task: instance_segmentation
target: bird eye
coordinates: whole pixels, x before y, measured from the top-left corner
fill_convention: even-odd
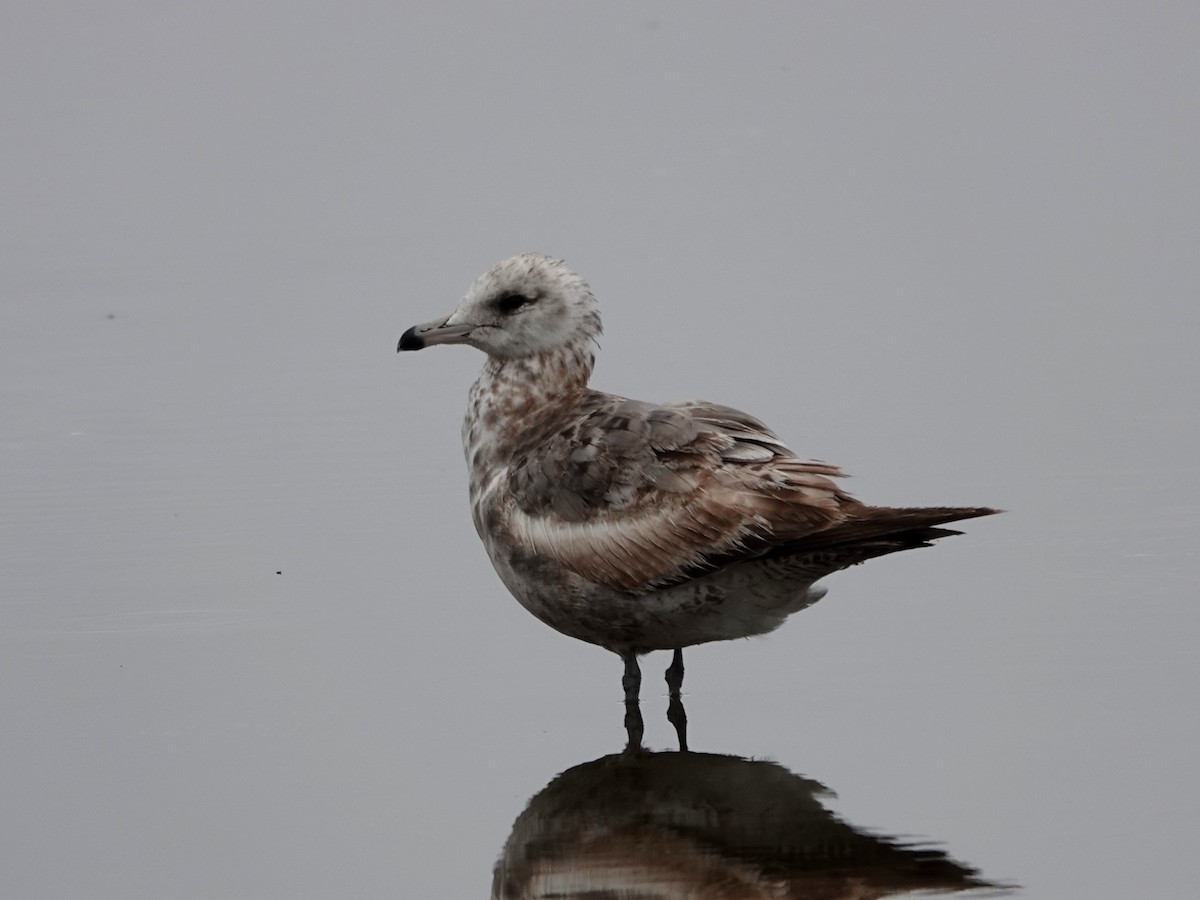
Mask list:
[[[533,302],[533,298],[528,297],[517,293],[506,293],[497,298],[495,302],[496,306],[502,311],[506,313],[512,313]]]

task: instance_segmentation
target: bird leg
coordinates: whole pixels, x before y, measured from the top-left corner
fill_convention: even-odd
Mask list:
[[[641,673],[636,654],[632,652],[622,654],[624,669],[622,680],[626,703],[638,704],[641,679]]]
[[[665,672],[665,676],[669,690],[671,696],[678,696],[681,691],[684,675],[684,666],[681,648],[675,648],[672,662]]]
[[[674,727],[677,735],[680,753],[688,750],[686,733],[687,727],[687,718],[681,697],[681,690],[684,674],[684,668],[681,648],[675,648],[672,662],[665,672],[669,693],[668,719]]]
[[[644,726],[639,703],[639,695],[641,676],[636,654],[632,651],[621,655],[624,662],[624,673],[622,679],[625,697],[625,726],[627,734],[626,752],[641,750],[644,731]]]

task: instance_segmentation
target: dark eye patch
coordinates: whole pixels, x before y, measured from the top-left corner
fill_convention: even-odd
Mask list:
[[[516,311],[533,302],[535,298],[516,293],[505,293],[496,298],[495,304],[502,312],[511,313]]]

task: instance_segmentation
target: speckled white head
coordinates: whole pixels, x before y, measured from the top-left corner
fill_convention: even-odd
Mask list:
[[[414,350],[441,343],[465,343],[483,350],[490,356],[506,359],[538,356],[564,349],[576,349],[596,339],[601,332],[601,323],[594,296],[586,282],[562,262],[539,254],[526,253],[515,256],[491,268],[476,280],[450,316],[410,328],[400,339],[398,350]]]

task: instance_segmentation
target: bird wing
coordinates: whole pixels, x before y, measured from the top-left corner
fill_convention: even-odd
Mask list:
[[[593,393],[576,418],[529,450],[509,469],[505,523],[515,541],[532,552],[552,559],[587,579],[623,591],[660,587],[837,526],[862,507],[830,479],[841,474],[838,467],[797,457],[762,422],[738,410],[697,401],[658,405]]]

